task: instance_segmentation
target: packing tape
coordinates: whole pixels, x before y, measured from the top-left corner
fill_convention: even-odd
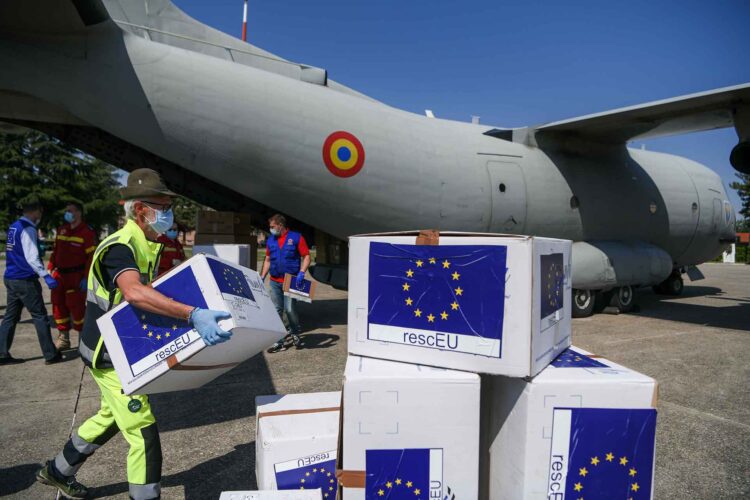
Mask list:
[[[420,230],[419,234],[416,239],[416,245],[432,245],[434,246],[439,245],[439,230],[431,229],[429,230]]]
[[[340,407],[335,407],[316,408],[308,409],[282,410],[259,413],[256,418],[260,419],[266,417],[289,415],[304,414],[316,413],[325,412],[336,412],[340,411]]]
[[[184,365],[179,362],[176,357],[176,353],[167,358],[167,364],[169,369],[174,370],[190,371],[211,370],[227,368],[231,368],[236,366],[241,363],[230,363],[215,365],[204,366],[198,365]]]
[[[365,488],[366,484],[366,471],[350,471],[339,469],[337,469],[336,476],[338,481],[339,487],[358,488]]]

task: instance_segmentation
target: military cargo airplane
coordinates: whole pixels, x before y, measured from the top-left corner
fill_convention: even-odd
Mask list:
[[[445,231],[498,232],[549,236],[573,240],[574,315],[585,316],[611,303],[624,312],[632,307],[634,286],[654,286],[659,293],[680,294],[683,272],[718,255],[734,238],[734,212],[718,174],[687,158],[628,148],[627,141],[734,126],[740,139],[730,158],[737,170],[750,172],[750,83],[537,126],[510,129],[438,119],[396,109],[330,80],[325,70],[288,61],[193,20],[167,0],[3,0],[0,9],[0,121],[45,132],[125,170],[146,166],[160,170],[175,191],[212,207],[251,213],[260,224],[276,210],[296,218],[318,247],[314,277],[342,288],[346,287],[346,237],[355,233],[435,228]]]

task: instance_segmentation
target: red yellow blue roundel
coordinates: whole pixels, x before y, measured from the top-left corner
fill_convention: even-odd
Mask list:
[[[339,177],[350,177],[355,175],[362,169],[365,159],[365,151],[360,141],[353,135],[344,131],[338,131],[329,135],[324,142],[322,153],[324,162],[330,172]]]

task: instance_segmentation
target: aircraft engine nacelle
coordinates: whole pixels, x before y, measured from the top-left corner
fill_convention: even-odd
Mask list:
[[[643,242],[601,241],[580,241],[572,244],[572,287],[579,289],[606,290],[616,287],[630,285],[646,286],[661,283],[670,275],[673,269],[672,259],[668,253],[659,247]]]
[[[737,144],[732,150],[730,156],[730,164],[738,171],[745,174],[750,174],[750,141],[745,141]]]

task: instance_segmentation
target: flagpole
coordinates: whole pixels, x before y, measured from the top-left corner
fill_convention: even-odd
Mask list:
[[[242,35],[242,41],[247,41],[247,16],[248,4],[248,0],[244,0],[243,16]]]

